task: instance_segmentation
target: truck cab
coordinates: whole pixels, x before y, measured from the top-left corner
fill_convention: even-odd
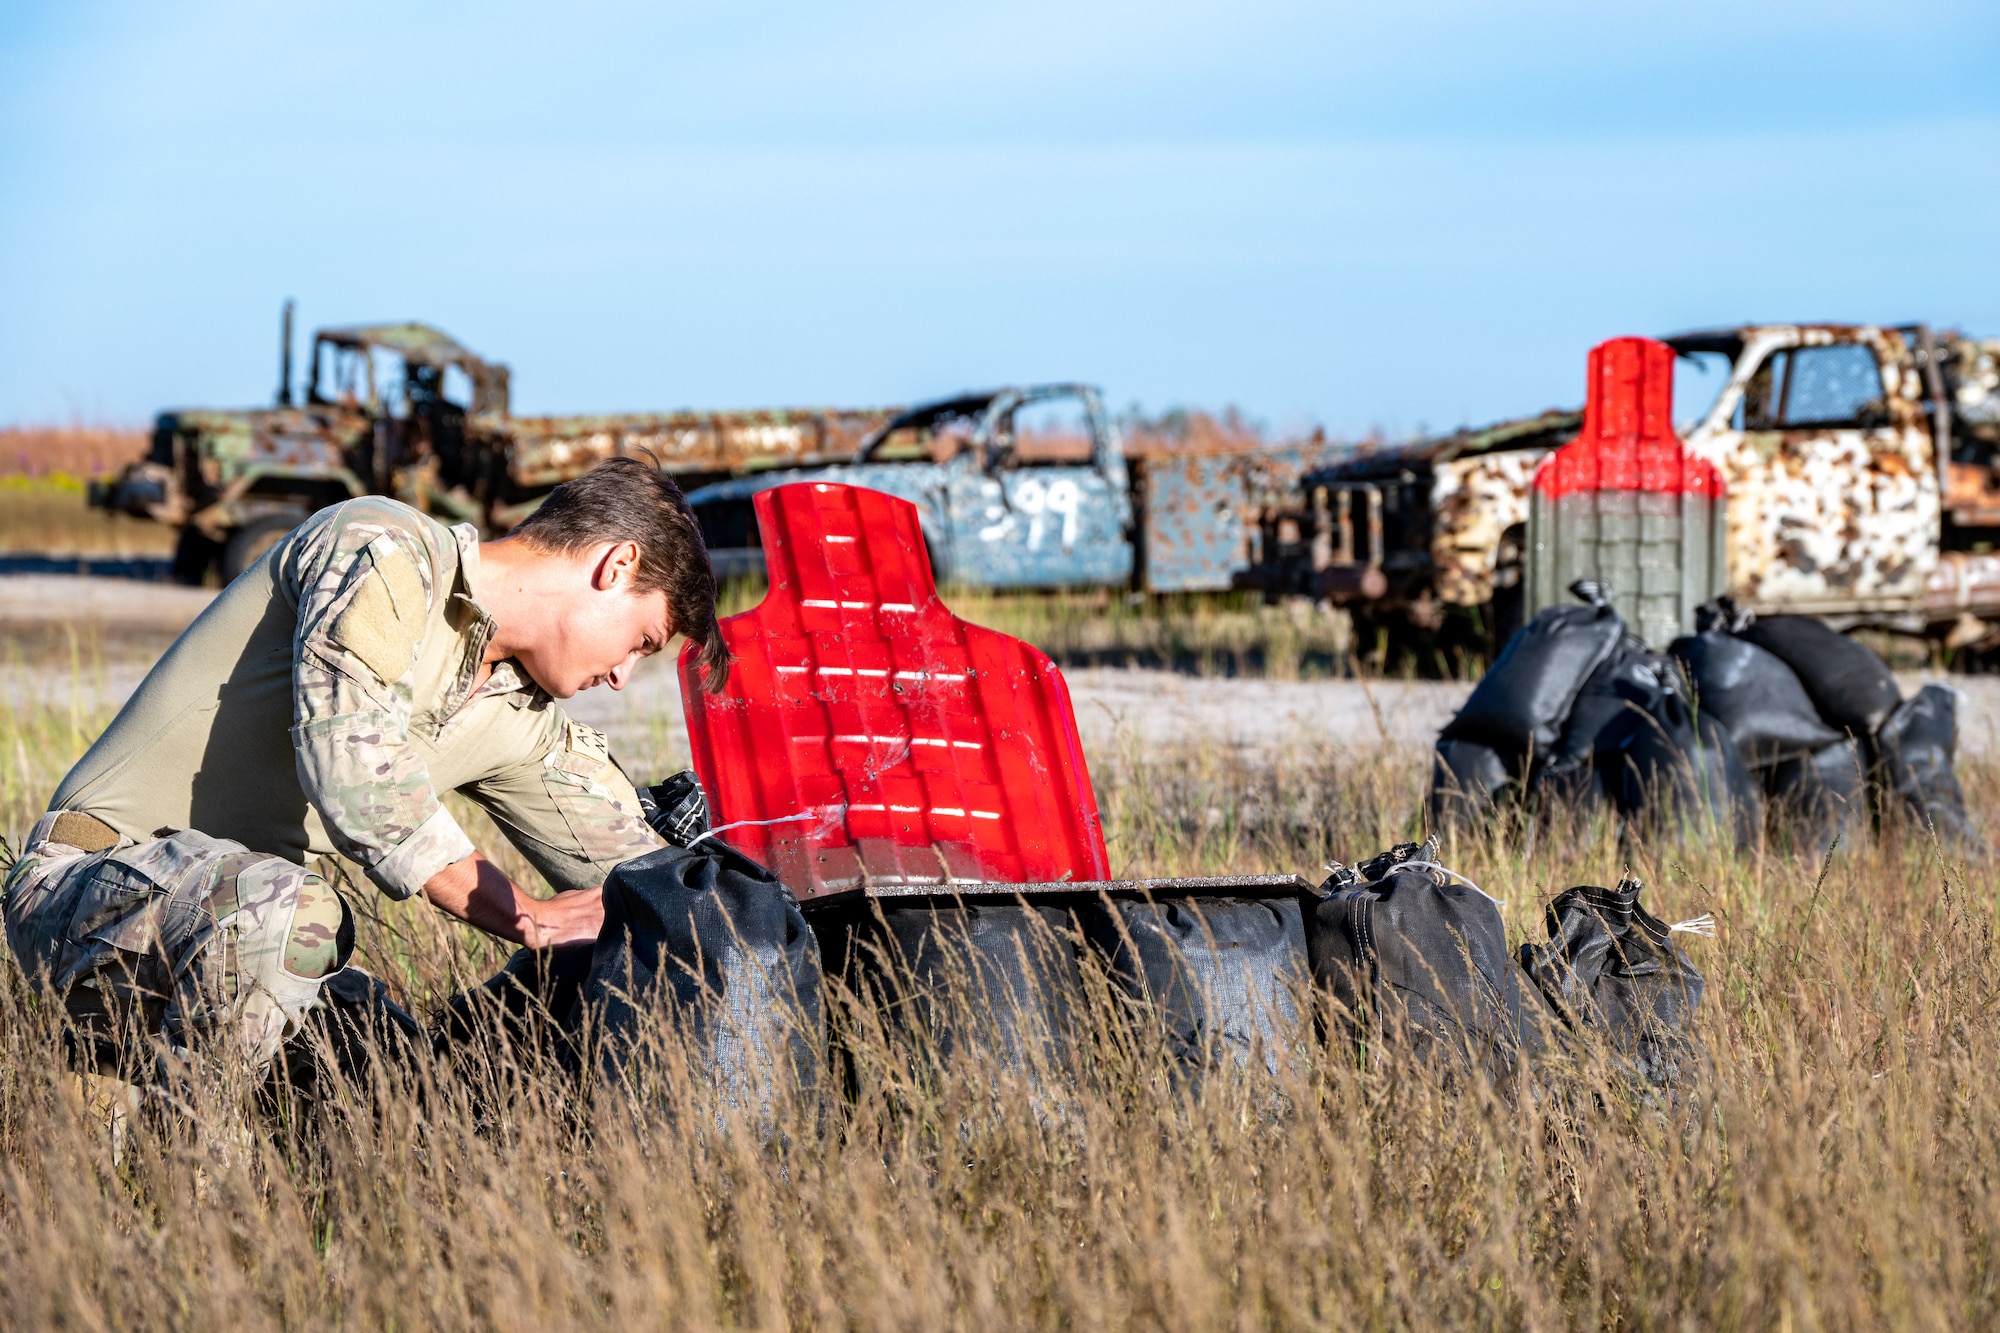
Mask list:
[[[939,581],[993,589],[1125,585],[1133,576],[1132,505],[1122,443],[1095,387],[1060,382],[964,394],[924,404],[895,416],[862,441],[852,463],[813,469],[784,468],[703,487],[689,494],[720,578],[765,571],[752,498],[761,491],[792,482],[830,481],[868,487],[915,503]]]
[[[1941,554],[1941,474],[1949,459],[1935,448],[1940,422],[1950,418],[1927,388],[1924,370],[1934,359],[1934,342],[1926,328],[1777,325],[1679,335],[1666,340],[1684,363],[1713,358],[1729,367],[1713,402],[1692,418],[1684,436],[1689,450],[1718,467],[1727,489],[1727,578],[1732,594],[1755,610],[1845,616],[1904,615],[1920,609]]]

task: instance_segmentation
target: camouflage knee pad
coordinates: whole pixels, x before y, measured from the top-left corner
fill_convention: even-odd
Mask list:
[[[322,980],[345,965],[354,941],[345,905],[324,879],[302,866],[191,830],[139,844],[79,855],[51,845],[36,863],[10,876],[6,906],[7,936],[27,974],[43,977],[74,1013],[121,1029],[131,1022],[180,1043],[202,1034],[231,1038],[252,1065],[264,1066],[316,1001]]]
[[[317,998],[323,979],[345,966],[354,940],[346,906],[322,876],[282,859],[245,853],[222,859],[207,901],[217,937],[207,950],[214,985],[202,988],[210,1026],[219,1018],[231,1024],[244,1053],[259,1065],[271,1058],[285,1038],[296,1030]]]

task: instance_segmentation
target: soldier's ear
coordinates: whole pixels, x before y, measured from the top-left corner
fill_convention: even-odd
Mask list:
[[[635,541],[627,540],[609,544],[598,558],[592,574],[592,586],[597,591],[631,590],[639,571],[639,549]]]

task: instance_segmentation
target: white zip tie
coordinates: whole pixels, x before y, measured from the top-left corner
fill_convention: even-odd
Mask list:
[[[1488,894],[1475,883],[1458,872],[1435,861],[1421,860],[1411,860],[1398,863],[1391,868],[1392,871],[1407,868],[1420,868],[1436,870],[1450,877],[1479,894],[1497,907],[1504,908],[1507,903]]]
[[[773,819],[736,821],[713,828],[697,836],[686,845],[690,849],[700,842],[732,829],[748,826],[767,826],[820,818],[812,812],[803,812]]]
[[[1669,926],[1670,933],[1681,932],[1707,938],[1714,938],[1716,934],[1716,925],[1712,914],[1705,913],[1695,918]]]

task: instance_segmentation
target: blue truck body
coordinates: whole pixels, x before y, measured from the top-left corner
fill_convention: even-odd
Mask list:
[[[1262,556],[1255,515],[1265,494],[1292,489],[1301,473],[1345,452],[1325,443],[1201,450],[1153,449],[1127,454],[1121,435],[1092,386],[1064,383],[1008,388],[939,400],[903,412],[865,440],[852,462],[819,467],[774,469],[704,487],[690,494],[719,577],[761,573],[764,567],[750,500],[761,490],[795,482],[839,482],[891,493],[916,505],[939,580],[961,586],[1003,590],[1111,587],[1163,593],[1217,591],[1240,587]]]

